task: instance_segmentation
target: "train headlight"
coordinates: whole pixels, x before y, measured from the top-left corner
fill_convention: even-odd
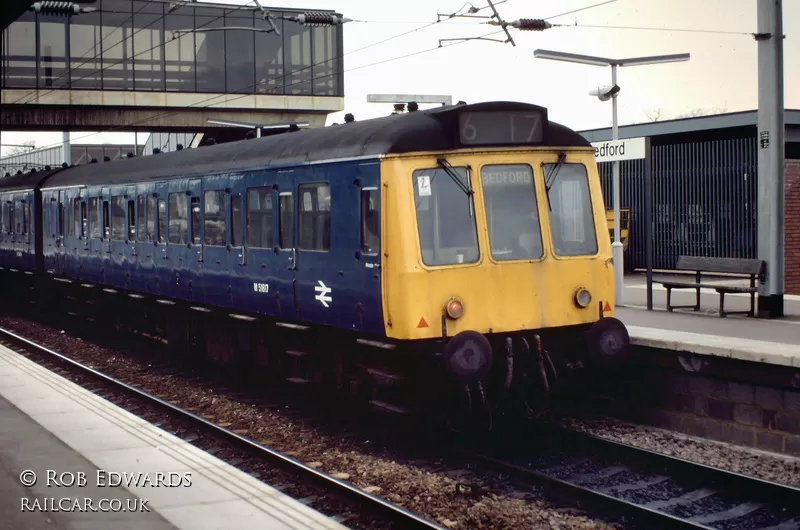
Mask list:
[[[451,297],[446,301],[444,309],[448,317],[455,320],[461,317],[463,313],[464,309],[463,304],[459,298],[455,297]]]
[[[579,307],[584,308],[588,306],[591,302],[591,294],[585,289],[581,287],[576,291],[575,296],[575,302]]]

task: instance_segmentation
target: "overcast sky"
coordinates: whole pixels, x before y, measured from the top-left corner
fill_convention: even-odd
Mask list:
[[[391,104],[366,103],[367,93],[442,94],[470,103],[494,100],[528,101],[549,108],[550,118],[578,130],[611,125],[611,104],[587,95],[590,89],[610,83],[610,68],[533,59],[533,50],[539,48],[616,58],[691,52],[690,62],[620,68],[618,79],[621,90],[618,100],[620,125],[648,120],[648,112],[659,109],[663,120],[697,109],[733,112],[757,108],[757,44],[751,34],[757,30],[756,0],[621,0],[548,20],[568,27],[555,27],[540,33],[510,30],[516,44],[482,41],[470,41],[371,66],[365,65],[437,47],[440,39],[483,35],[499,28],[482,24],[483,20],[458,18],[426,27],[441,14],[452,13],[464,7],[463,0],[300,0],[269,3],[269,7],[333,9],[354,20],[344,26],[345,108],[359,120],[391,113]],[[800,68],[791,65],[800,65],[800,0],[783,0],[785,108],[800,108]],[[501,16],[508,21],[524,18],[545,18],[598,4],[604,0],[508,0],[496,6]],[[3,143],[17,143],[35,138],[38,146],[60,142],[60,133],[3,133]],[[133,134],[105,134],[85,138],[89,132],[72,133],[73,141],[84,143],[132,141]],[[360,51],[354,51],[413,29],[419,30]],[[343,112],[330,115],[328,123],[343,121]],[[219,0],[226,4],[241,5],[245,0]],[[607,26],[644,27],[648,30],[611,28]],[[486,0],[472,0],[476,8],[486,6]],[[705,32],[682,32],[675,29],[701,30]],[[487,16],[488,8],[478,14]],[[142,143],[147,135],[139,134]]]

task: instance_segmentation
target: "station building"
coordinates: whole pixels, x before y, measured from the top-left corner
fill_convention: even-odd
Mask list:
[[[619,139],[649,137],[651,147],[649,155],[652,189],[652,223],[653,265],[655,269],[674,269],[679,255],[745,258],[757,258],[758,239],[758,151],[761,146],[757,137],[757,111],[739,112],[623,126],[619,127]],[[800,295],[800,110],[785,110],[785,272],[784,293]],[[630,210],[630,232],[626,263],[634,268],[646,268],[645,242],[647,234],[644,220],[646,159],[620,161],[620,208]],[[612,209],[612,162],[599,162],[606,208]],[[580,131],[589,142],[609,141],[612,137],[611,127]]]

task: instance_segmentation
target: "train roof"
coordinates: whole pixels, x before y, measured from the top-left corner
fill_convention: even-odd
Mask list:
[[[0,178],[0,192],[27,191],[33,190],[38,184],[63,169],[61,167],[56,169],[28,172],[16,175]]]
[[[541,128],[536,141],[528,142],[517,141],[515,145],[566,147],[576,146],[589,147],[590,143],[576,132],[562,125],[547,120],[547,109],[535,105],[511,102],[490,102],[470,105],[454,105],[315,129],[309,129],[261,138],[97,164],[89,164],[68,168],[48,179],[43,188],[51,188],[81,185],[110,185],[184,176],[192,176],[258,168],[284,167],[322,161],[415,152],[445,151],[467,147],[497,147],[501,145],[465,145],[459,142],[459,115],[465,113],[485,113],[503,117],[502,113],[524,113],[528,116],[538,115],[541,119]],[[488,125],[484,134],[490,135],[497,131]]]

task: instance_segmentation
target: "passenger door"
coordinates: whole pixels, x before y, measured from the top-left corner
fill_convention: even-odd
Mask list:
[[[276,240],[276,248],[274,252],[274,268],[270,278],[274,278],[275,290],[275,303],[276,315],[294,320],[298,317],[297,294],[295,286],[296,278],[297,251],[296,246],[296,201],[295,197],[296,189],[296,176],[294,170],[278,171],[276,176],[277,192],[277,211],[276,219],[277,223],[275,232]],[[265,264],[262,260],[259,266],[263,268]]]
[[[236,257],[239,253],[233,254],[228,235],[229,225],[230,195],[229,190],[231,186],[229,174],[204,179],[202,202],[203,210],[203,238],[202,279],[205,303],[229,308],[232,304],[232,275],[238,270]]]
[[[348,232],[347,245],[349,249],[356,248],[352,255],[345,250],[342,256],[343,265],[349,269],[348,263],[353,263],[352,269],[343,279],[348,295],[347,303],[352,309],[349,327],[360,332],[383,335],[385,331],[383,316],[381,291],[382,279],[381,267],[382,229],[382,211],[381,207],[382,195],[380,185],[380,163],[359,164],[357,171],[359,186],[354,186],[357,197],[347,197],[347,204],[340,209],[346,209],[346,225],[359,228]],[[335,214],[341,213],[336,209],[340,204],[334,201],[333,210]],[[357,203],[359,207],[351,209],[350,205]],[[341,232],[333,231],[336,236]]]
[[[129,229],[128,225],[127,198],[116,189],[107,202],[110,216],[110,228],[107,239],[109,259],[106,263],[106,282],[117,287],[128,287],[129,264],[128,237]]]
[[[58,209],[57,232],[56,259],[56,274],[60,275],[64,273],[66,268],[67,238],[70,231],[70,220],[69,215],[70,209],[69,198],[65,190],[58,190]]]
[[[58,266],[58,258],[57,249],[59,244],[58,225],[58,201],[59,191],[43,192],[42,197],[42,232],[43,252],[45,271],[56,274]]]
[[[344,277],[348,268],[342,261],[342,248],[332,246],[332,188],[324,167],[320,166],[312,166],[299,171],[295,178],[296,212],[294,216],[296,257],[294,261],[295,297],[301,320],[321,324],[336,325],[348,320],[346,315],[354,308],[346,306],[341,298]],[[344,186],[352,187],[352,181],[346,182],[342,181],[335,191],[339,194]]]
[[[262,171],[245,176],[242,192],[244,202],[245,232],[244,246],[239,261],[241,283],[237,293],[241,293],[241,297],[245,307],[251,308],[254,312],[290,318],[294,318],[293,291],[283,286],[283,292],[279,288],[280,282],[292,280],[288,269],[291,265],[291,247],[287,253],[279,250],[280,239],[278,235],[279,199],[279,190],[274,181],[278,173]],[[284,191],[290,205],[292,196],[291,187],[291,176],[289,172]],[[288,245],[293,241],[290,227]]]
[[[125,287],[129,289],[135,289],[137,284],[136,278],[138,267],[138,253],[136,245],[137,233],[136,200],[136,187],[129,187],[126,192],[125,197],[126,219],[126,225],[125,244],[123,248],[125,267]]]
[[[195,298],[195,286],[198,278],[199,262],[202,258],[202,247],[198,244],[202,235],[199,229],[199,203],[201,192],[199,179],[173,181],[168,184],[167,211],[168,220],[165,270],[162,276],[168,283],[162,286],[162,294],[180,299],[191,300]]]

